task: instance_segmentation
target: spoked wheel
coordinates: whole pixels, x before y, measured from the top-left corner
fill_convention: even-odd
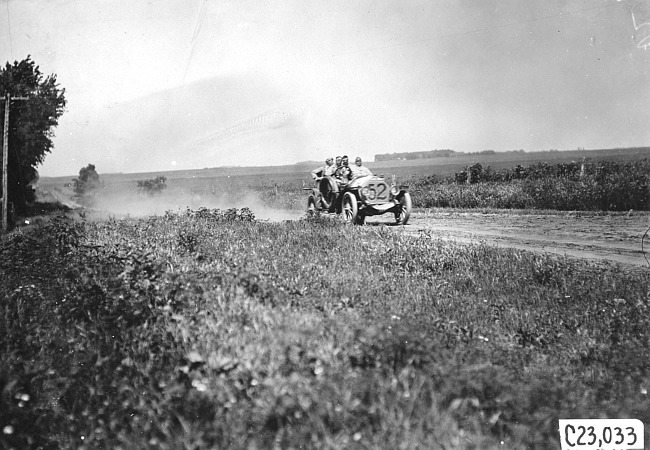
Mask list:
[[[412,207],[411,199],[410,194],[407,192],[402,195],[400,199],[400,206],[399,210],[395,214],[395,220],[397,225],[406,225],[409,219]]]
[[[316,202],[314,197],[310,196],[308,199],[307,216],[309,217],[313,217],[316,215],[317,211]]]
[[[321,194],[321,200],[324,208],[331,211],[335,205],[339,190],[338,184],[337,184],[335,179],[331,177],[324,177],[319,184],[319,190]]]
[[[343,195],[342,204],[342,211],[344,215],[344,220],[349,223],[357,223],[358,217],[358,211],[357,200],[354,194],[347,192]]]

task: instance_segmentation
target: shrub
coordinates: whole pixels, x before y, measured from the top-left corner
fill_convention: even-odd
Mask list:
[[[590,210],[609,211],[650,210],[650,160],[645,158],[638,161],[622,163],[607,161],[594,162],[587,160],[580,164],[575,162],[552,165],[542,162],[526,167],[519,165],[511,169],[496,171],[488,167],[484,169],[480,164],[476,164],[456,174],[454,178],[439,180],[430,176],[411,181],[414,207],[503,208],[521,208],[567,210]]]
[[[150,179],[137,181],[137,185],[138,189],[141,194],[150,195],[148,196],[159,194],[167,188],[166,182],[167,178],[164,176],[160,176]]]
[[[89,165],[79,170],[79,178],[74,179],[74,192],[78,195],[82,196],[91,193],[100,187],[100,183],[99,176],[97,173],[93,164],[87,164]]]

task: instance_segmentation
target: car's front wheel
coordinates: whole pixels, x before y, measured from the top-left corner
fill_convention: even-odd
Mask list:
[[[406,225],[409,219],[412,207],[411,198],[409,193],[405,192],[400,199],[399,208],[395,213],[395,218],[396,224],[401,225]]]
[[[356,223],[358,216],[358,209],[356,196],[350,192],[346,192],[343,197],[342,202],[342,211],[344,216],[344,220],[349,223]]]

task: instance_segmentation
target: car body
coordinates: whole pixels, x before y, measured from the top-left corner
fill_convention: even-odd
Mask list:
[[[327,176],[319,179],[315,188],[308,188],[310,192],[308,200],[308,214],[311,215],[323,212],[343,214],[346,221],[356,224],[363,224],[367,216],[381,215],[387,213],[394,213],[395,223],[399,225],[404,225],[408,222],[412,207],[408,186],[395,184],[394,176],[391,182],[380,176],[368,175],[354,178],[346,183],[331,176]]]

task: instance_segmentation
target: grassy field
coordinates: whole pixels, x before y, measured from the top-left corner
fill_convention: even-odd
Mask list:
[[[590,150],[558,151],[528,152],[524,153],[516,152],[498,152],[492,155],[478,154],[467,154],[456,156],[417,160],[386,161],[368,164],[377,174],[383,170],[389,173],[393,173],[402,178],[415,178],[435,175],[441,178],[448,177],[453,177],[455,173],[460,172],[468,166],[479,163],[485,167],[489,166],[495,170],[509,169],[518,165],[528,166],[544,162],[551,165],[562,163],[579,162],[586,158],[595,161],[607,160],[622,163],[639,160],[650,155],[650,147],[641,147],[637,148]]]
[[[644,270],[471,244],[442,241],[425,231],[409,236],[384,227],[352,227],[331,216],[285,222],[257,220],[248,208],[263,205],[298,211],[304,209],[303,185],[310,185],[311,163],[272,168],[223,168],[143,174],[99,174],[104,185],[93,206],[114,212],[98,219],[89,212],[58,217],[1,238],[0,247],[0,448],[350,448],[357,449],[476,448],[559,448],[558,418],[635,418],[650,424],[650,274]],[[431,160],[382,162],[371,166],[375,173],[393,174],[411,183],[415,206],[430,207],[452,198],[456,207],[484,207],[479,201],[498,201],[491,208],[532,208],[521,199],[561,191],[564,201],[589,192],[586,180],[542,180],[548,187],[530,182],[524,198],[524,182],[460,185],[438,182],[478,162],[497,171],[542,162],[554,164],[581,160],[583,156],[631,165],[645,157],[647,148],[596,152],[477,155]],[[138,194],[136,181],[166,175],[167,187],[158,197]],[[39,186],[69,195],[68,178],[41,178]]]
[[[0,249],[0,387],[0,448],[350,448],[354,449],[559,448],[558,418],[636,418],[650,424],[650,273],[511,250],[441,241],[430,235],[406,236],[386,228],[349,226],[332,217],[277,223],[255,221],[248,210],[202,210],[144,218],[86,222],[59,216],[41,227],[2,238]]]
[[[521,153],[505,153],[490,155],[468,155],[412,161],[386,161],[370,165],[376,175],[395,176],[399,184],[409,184],[414,208],[449,207],[466,208],[587,210],[610,211],[650,210],[650,161],[647,148],[593,151]],[[101,174],[102,189],[88,201],[80,201],[87,206],[116,214],[142,215],[163,213],[167,210],[204,207],[216,208],[251,207],[259,214],[266,208],[299,211],[306,209],[306,194],[303,188],[312,186],[309,170],[319,163],[290,166],[223,168],[140,174]],[[72,177],[42,178],[37,186],[43,192],[62,191],[63,198],[75,195],[69,185]],[[137,190],[138,181],[166,176],[166,189],[157,196],[146,196]],[[481,182],[471,184],[457,183],[456,175],[477,164],[482,167]],[[585,175],[551,173],[570,168],[580,168],[584,163]],[[506,180],[498,179],[497,175],[521,175],[522,171],[529,176]]]
[[[543,162],[554,164],[563,162],[580,161],[584,158],[590,158],[594,160],[608,160],[620,162],[633,161],[650,156],[650,147],[595,150],[553,151],[518,153],[497,153],[493,155],[465,154],[454,157],[446,157],[417,160],[385,161],[364,163],[376,173],[388,175],[394,174],[400,178],[419,177],[437,175],[441,177],[452,176],[469,165],[480,163],[485,166],[490,166],[497,170],[514,167],[518,164],[527,165]],[[293,165],[258,167],[224,167],[144,173],[102,173],[101,167],[97,168],[101,178],[107,185],[120,184],[132,185],[139,180],[153,178],[161,175],[166,176],[170,185],[176,180],[216,179],[221,186],[227,181],[239,180],[246,186],[254,185],[259,180],[267,181],[299,183],[311,183],[310,171],[322,165],[324,161],[310,161]],[[43,177],[39,183],[61,185],[70,182],[76,175],[61,177]]]

